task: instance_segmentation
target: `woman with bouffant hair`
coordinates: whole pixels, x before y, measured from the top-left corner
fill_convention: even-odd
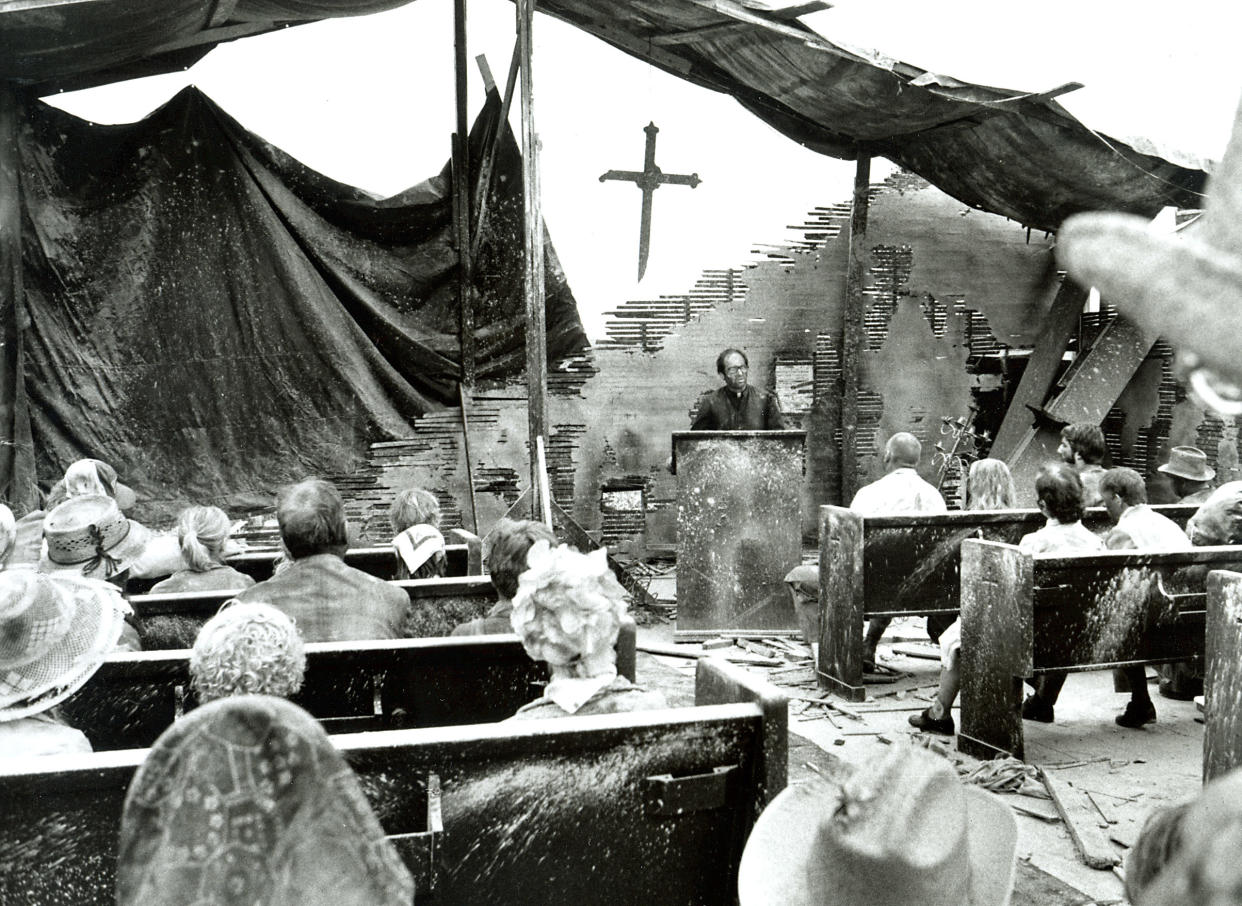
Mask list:
[[[540,718],[587,714],[600,714],[668,707],[662,695],[633,684],[617,673],[615,647],[625,609],[625,592],[611,572],[603,548],[585,555],[565,545],[553,547],[546,541],[536,541],[527,554],[528,569],[520,575],[511,616],[512,626],[531,658],[548,663],[551,678],[542,697],[520,708],[515,718]]]
[[[221,509],[213,506],[192,506],[182,511],[178,526],[178,539],[184,568],[152,586],[151,593],[164,593],[215,590],[241,590],[256,584],[254,579],[237,571],[223,562],[223,552],[230,535],[231,525],[229,518]]]
[[[193,647],[189,666],[191,682],[201,704],[231,695],[260,694],[289,697],[301,689],[304,679],[306,660],[303,642],[291,618],[268,604],[231,601],[203,625]]]

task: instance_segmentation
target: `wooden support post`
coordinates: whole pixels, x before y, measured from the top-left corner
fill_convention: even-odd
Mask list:
[[[454,30],[456,109],[456,133],[453,144],[453,162],[454,186],[453,207],[456,243],[459,261],[458,279],[459,321],[459,340],[461,359],[461,382],[471,389],[475,382],[475,347],[473,305],[473,251],[471,241],[471,184],[468,115],[466,0],[454,0]]]
[[[546,438],[548,429],[547,406],[547,377],[543,229],[540,200],[538,135],[535,127],[532,72],[534,0],[517,0],[518,43],[520,49],[525,226],[524,239],[525,265],[526,335],[529,441],[532,488],[537,486],[538,476],[537,450],[539,438]],[[532,500],[534,508],[541,509],[537,494]],[[543,518],[538,511],[535,518]]]
[[[21,250],[22,184],[17,144],[20,115],[16,88],[10,83],[0,82],[0,491],[18,515],[38,505],[33,458],[33,448],[24,377],[24,337],[28,319],[25,304]]]
[[[858,455],[857,432],[860,359],[865,339],[863,324],[865,305],[863,282],[865,243],[869,198],[870,156],[860,150],[857,161],[854,185],[842,335],[842,401],[841,424],[842,443],[841,468],[841,504],[848,505],[858,488]]]
[[[472,259],[477,259],[490,211],[489,198],[491,181],[496,153],[501,139],[508,127],[509,116],[520,66],[520,43],[515,45],[506,82],[496,129],[484,151],[480,164],[475,197],[475,219],[471,244]],[[477,60],[489,92],[495,88],[484,56],[480,55]]]
[[[1018,386],[1014,392],[990,452],[991,457],[1009,461],[1033,424],[1033,416],[1027,405],[1038,407],[1043,405],[1059,373],[1064,352],[1078,325],[1080,315],[1087,297],[1087,290],[1067,277],[1062,282],[1043,324]]]
[[[463,441],[471,509],[472,525],[473,532],[477,535],[480,531],[479,526],[475,483],[473,474],[472,459],[471,455],[467,396],[464,383],[459,382],[459,401],[462,415]]]

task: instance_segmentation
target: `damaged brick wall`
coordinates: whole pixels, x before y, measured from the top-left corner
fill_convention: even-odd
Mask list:
[[[812,537],[818,504],[840,501],[840,335],[847,251],[848,201],[813,208],[788,245],[756,248],[759,263],[706,272],[687,293],[627,303],[611,314],[603,341],[579,358],[550,365],[548,462],[555,496],[589,530],[601,533],[608,545],[639,554],[676,545],[675,478],[667,472],[671,432],[687,429],[692,410],[701,393],[719,386],[714,357],[728,345],[747,350],[753,382],[783,393],[792,425],[807,430],[807,475],[803,490],[804,531]],[[969,356],[1030,347],[1059,284],[1048,237],[1032,237],[1016,223],[967,208],[912,175],[899,173],[872,189],[865,264],[866,336],[860,397],[860,481],[871,481],[882,473],[879,451],[889,433],[910,429],[928,446],[921,471],[931,479],[937,471],[931,448],[942,441],[942,419],[966,416],[971,379],[963,368]],[[409,441],[375,446],[370,467],[354,479],[350,513],[370,527],[385,524],[387,501],[399,487],[418,483],[440,495],[448,524],[472,525],[460,413],[455,411],[422,418]],[[1173,379],[1166,348],[1161,345],[1105,423],[1117,460],[1155,469],[1170,442],[1199,443],[1217,460],[1216,443],[1237,466],[1238,430],[1193,408]],[[469,406],[471,460],[480,524],[486,531],[529,483],[526,412],[521,386],[477,393]],[[1099,328],[1089,317],[1083,331]]]

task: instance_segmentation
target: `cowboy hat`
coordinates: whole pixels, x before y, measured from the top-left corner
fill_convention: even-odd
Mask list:
[[[1208,466],[1206,454],[1201,450],[1192,446],[1176,446],[1171,449],[1168,462],[1159,466],[1158,471],[1194,481],[1211,481],[1216,475],[1215,470]]]
[[[107,579],[126,570],[143,553],[150,535],[143,526],[125,518],[114,498],[96,495],[71,498],[53,509],[44,519],[43,531],[46,548],[39,565],[40,572],[75,570],[88,577]]]
[[[766,808],[753,828],[740,862],[738,886],[741,906],[908,906],[1002,906],[1007,903],[1013,886],[1017,829],[1012,812],[990,793],[962,784],[951,765],[938,756],[911,746],[894,746],[878,761],[859,768],[840,784],[820,777],[785,788]]]
[[[28,567],[0,571],[0,721],[9,721],[47,711],[81,687],[93,674],[116,645],[124,625],[124,603],[116,589],[99,581],[45,575]]]

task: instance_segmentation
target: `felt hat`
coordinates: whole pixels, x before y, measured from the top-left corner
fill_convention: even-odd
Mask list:
[[[102,582],[46,575],[28,567],[0,571],[0,722],[44,712],[72,694],[94,674],[109,652],[114,649],[123,629],[123,603],[118,591]]]
[[[961,783],[953,767],[941,757],[905,744],[890,748],[881,759],[857,769],[841,784],[818,778],[785,788],[766,808],[753,828],[740,862],[738,886],[741,906],[948,906],[1001,906],[1008,903],[1014,881],[1017,826],[1011,810],[990,793]]]
[[[73,570],[87,577],[107,579],[127,569],[143,552],[149,538],[148,530],[122,515],[116,500],[106,495],[72,497],[48,513],[43,522],[43,531],[46,548],[39,565],[41,571],[48,572]]]
[[[1158,467],[1158,471],[1195,481],[1209,481],[1215,477],[1215,470],[1208,466],[1206,454],[1201,450],[1192,446],[1176,446],[1171,449],[1168,462]]]
[[[1130,214],[1093,212],[1070,215],[1057,231],[1056,257],[1077,284],[1096,287],[1105,298],[1115,301],[1123,313],[1173,344],[1182,363],[1195,369],[1189,373],[1191,387],[1202,396],[1205,388],[1215,397],[1220,393],[1199,365],[1220,373],[1236,384],[1242,381],[1242,334],[1232,328],[1237,319],[1237,301],[1242,288],[1242,106],[1235,115],[1230,141],[1208,184],[1203,216],[1179,234],[1153,232],[1148,219]],[[1232,401],[1216,399],[1212,406],[1226,405]]]

